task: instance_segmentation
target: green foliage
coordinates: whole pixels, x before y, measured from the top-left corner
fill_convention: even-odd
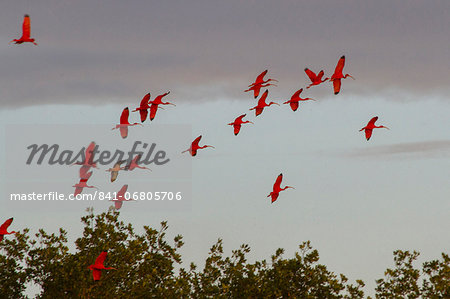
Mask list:
[[[182,236],[175,236],[172,242],[167,242],[168,224],[162,221],[159,230],[144,226],[143,234],[137,234],[131,225],[119,220],[119,212],[113,210],[97,215],[91,210],[81,219],[85,230],[75,242],[76,247],[73,253],[68,248],[67,232],[61,228],[57,234],[49,234],[41,229],[30,239],[28,228],[13,236],[7,236],[0,244],[0,298],[25,298],[26,286],[33,283],[42,289],[36,298],[364,298],[363,288],[365,284],[359,279],[351,285],[343,274],[335,274],[319,263],[319,252],[311,247],[310,241],[302,243],[294,257],[289,259],[283,258],[284,249],[278,249],[268,262],[264,260],[251,263],[246,260],[251,248],[245,244],[232,251],[231,256],[224,256],[222,239],[218,240],[211,248],[202,270],[191,264],[188,269],[181,268],[182,259],[179,250],[183,245]],[[386,270],[384,279],[377,280],[376,298],[448,298],[450,293],[450,260],[448,255],[442,253],[442,259],[424,263],[422,272],[412,265],[419,253],[398,250],[394,252],[395,268]],[[88,268],[102,251],[109,251],[104,266],[118,269],[103,271],[100,281],[94,281],[91,272]]]

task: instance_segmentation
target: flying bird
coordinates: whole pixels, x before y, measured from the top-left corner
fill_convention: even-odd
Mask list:
[[[261,88],[273,85],[275,84],[268,84],[259,84],[253,85],[248,89],[243,92],[253,91],[255,100],[258,97],[260,92]]]
[[[103,270],[117,270],[117,269],[110,267],[106,267],[104,266],[104,262],[106,258],[107,254],[107,251],[102,251],[95,261],[95,263],[89,266],[89,270],[92,270],[93,272],[93,277],[94,281],[96,281],[100,280],[102,272],[100,271]]]
[[[330,79],[328,78],[326,78],[322,80],[322,78],[324,75],[324,71],[322,70],[316,75],[314,72],[307,68],[303,69],[311,81],[312,83],[305,88],[309,89],[312,86],[321,84],[322,83],[328,80]]]
[[[257,76],[257,77],[254,83],[253,83],[248,86],[250,88],[246,90],[243,92],[248,92],[253,90],[255,100],[259,95],[260,89],[263,87],[272,86],[276,86],[275,84],[269,83],[267,83],[271,81],[278,82],[278,80],[269,78],[270,79],[264,80],[264,76],[267,74],[268,70],[266,70]]]
[[[30,18],[28,14],[25,14],[24,17],[22,29],[22,36],[18,39],[14,39],[9,43],[20,44],[21,44],[25,42],[29,42],[35,44],[33,45],[37,45],[34,38],[30,38]]]
[[[129,116],[129,110],[127,106],[122,112],[120,119],[120,124],[116,125],[116,127],[112,128],[112,130],[117,129],[119,128],[122,138],[127,138],[128,134],[128,127],[130,126],[141,125],[143,124],[136,123],[130,124],[128,120]]]
[[[344,79],[348,77],[354,79],[351,75],[347,74],[343,75],[343,70],[345,63],[345,56],[341,56],[339,60],[335,69],[334,73],[329,80],[333,82],[334,92],[335,96],[336,95],[340,92],[341,84],[341,79]]]
[[[170,91],[158,96],[154,99],[155,100],[148,102],[151,104],[150,109],[150,120],[152,120],[155,118],[158,108],[163,109],[158,105],[171,105],[176,106],[175,104],[168,102],[162,102],[162,98],[166,96],[170,93]]]
[[[227,124],[234,127],[234,135],[238,135],[239,131],[240,133],[241,125],[247,123],[252,123],[253,125],[253,122],[249,121],[243,121],[243,119],[246,115],[247,114],[242,114],[244,115],[241,115],[234,120],[234,122]]]
[[[111,182],[114,182],[117,178],[120,170],[124,170],[126,168],[124,167],[119,167],[127,160],[122,160],[117,162],[116,162],[113,167],[114,168],[110,168],[107,170],[106,171],[111,173]]]
[[[295,111],[298,109],[299,105],[299,101],[304,101],[311,100],[315,101],[314,99],[310,98],[301,98],[300,96],[301,92],[302,94],[303,88],[301,88],[292,95],[290,100],[283,103],[284,104],[290,104],[291,109],[294,111]]]
[[[124,201],[131,201],[134,199],[126,199],[125,196],[126,191],[127,193],[128,185],[126,184],[122,186],[122,187],[117,193],[115,198],[110,201],[114,201],[115,209],[118,210],[122,207]]]
[[[141,119],[141,122],[143,122],[146,120],[148,113],[148,109],[150,108],[149,103],[150,97],[150,93],[147,93],[143,98],[140,103],[140,106],[138,107],[134,110],[131,112],[135,112],[139,111]]]
[[[0,227],[0,241],[2,241],[4,236],[5,235],[9,234],[13,234],[18,233],[14,231],[8,232],[7,229],[11,224],[13,220],[13,218],[8,218]]]
[[[139,154],[137,155],[132,160],[132,161],[125,166],[124,170],[129,171],[131,171],[135,169],[135,168],[146,169],[151,171],[152,170],[146,167],[140,166],[138,164],[141,157],[141,155]]]
[[[91,172],[87,173],[85,177],[86,178],[80,179],[79,183],[72,186],[73,187],[75,188],[74,195],[74,197],[82,192],[84,188],[96,188],[98,187],[92,186],[87,185],[87,182],[90,177],[91,177],[92,173],[92,170]]]
[[[82,178],[85,173],[92,167],[93,168],[97,168],[98,170],[97,164],[93,162],[94,158],[94,151],[96,147],[96,146],[95,142],[91,142],[86,148],[85,150],[84,157],[83,161],[75,163],[71,165],[81,165],[80,172],[80,178]]]
[[[190,156],[196,156],[198,149],[203,149],[209,147],[215,148],[214,147],[214,146],[209,145],[199,146],[199,143],[202,137],[202,135],[200,135],[192,142],[190,148],[182,152],[183,153],[188,152],[192,155]]]
[[[376,126],[375,123],[378,119],[378,116],[375,116],[369,121],[367,125],[360,130],[358,131],[365,131],[365,136],[367,141],[371,138],[372,132],[374,128],[384,128],[388,129],[390,128],[380,125],[382,126]]]
[[[271,106],[273,104],[279,105],[278,103],[272,102],[271,101],[268,105],[265,101],[268,95],[268,90],[266,90],[258,101],[258,104],[254,107],[253,107],[248,110],[255,110],[255,116],[256,116],[260,115],[263,111],[265,107]]]
[[[273,186],[273,191],[266,197],[271,197],[271,203],[275,202],[280,194],[278,193],[289,188],[295,189],[295,188],[290,186],[286,186],[283,188],[280,187],[282,180],[283,176],[281,173],[277,178]]]

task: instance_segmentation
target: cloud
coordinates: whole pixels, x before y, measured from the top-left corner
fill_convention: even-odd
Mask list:
[[[450,140],[437,140],[431,141],[405,143],[379,146],[375,146],[370,148],[358,149],[346,153],[345,155],[349,157],[374,158],[384,157],[388,156],[392,157],[415,158],[435,158],[450,157]]]
[[[332,72],[339,57],[345,53],[347,60],[345,70],[356,77],[357,81],[344,85],[348,93],[368,94],[387,89],[401,89],[422,95],[438,91],[448,91],[448,70],[450,66],[450,54],[445,37],[450,35],[450,4],[444,1],[429,3],[421,1],[372,1],[358,2],[314,1],[225,1],[219,4],[206,1],[135,1],[131,4],[116,0],[100,1],[65,1],[48,0],[37,3],[12,1],[2,5],[0,16],[0,35],[5,42],[0,48],[1,61],[0,74],[0,103],[4,106],[21,106],[39,103],[82,102],[90,103],[93,97],[104,103],[124,96],[139,97],[148,90],[161,90],[184,91],[188,88],[215,86],[223,86],[228,92],[242,96],[242,89],[262,70],[269,69],[271,76],[280,80],[279,88],[289,93],[307,84],[307,78],[302,69],[308,67],[316,71],[324,69],[327,75]],[[25,12],[31,15],[32,34],[40,45],[7,45],[7,41],[20,35],[22,17]],[[204,94],[205,99],[212,95]]]

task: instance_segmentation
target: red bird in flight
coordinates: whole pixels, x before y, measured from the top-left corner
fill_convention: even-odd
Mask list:
[[[150,93],[147,93],[143,98],[140,103],[140,106],[136,108],[136,109],[131,112],[134,112],[139,111],[141,119],[141,122],[143,122],[146,120],[148,113],[148,109],[150,108],[149,103],[150,97]]]
[[[168,92],[157,96],[154,100],[149,102],[151,104],[150,109],[150,120],[153,120],[156,115],[157,109],[160,108],[159,105],[171,105],[176,106],[175,104],[168,102],[162,102],[162,98],[166,96],[170,93],[170,91]]]
[[[117,193],[115,199],[112,199],[113,202],[114,200],[115,209],[118,210],[122,207],[123,203],[123,201],[130,201],[133,199],[126,199],[125,196],[126,191],[127,193],[128,186],[126,183]]]
[[[192,155],[190,156],[196,156],[198,149],[203,149],[209,147],[215,148],[214,147],[214,146],[209,145],[199,146],[199,141],[201,140],[202,136],[203,135],[200,135],[192,142],[190,148],[182,152],[183,153],[188,152]]]
[[[283,176],[281,173],[277,178],[273,186],[273,191],[266,197],[271,197],[271,203],[275,202],[280,194],[278,193],[289,188],[295,189],[295,188],[290,186],[286,186],[283,188],[280,187],[282,180]]]
[[[248,110],[255,110],[255,116],[256,116],[260,115],[263,111],[265,107],[271,106],[273,104],[279,105],[278,103],[272,102],[271,101],[268,105],[265,101],[268,95],[268,90],[266,90],[258,101],[258,102],[257,106],[251,108]]]
[[[130,163],[125,166],[124,170],[129,171],[131,171],[135,169],[135,168],[146,169],[151,171],[150,169],[146,167],[141,166],[140,167],[138,163],[141,157],[141,156],[139,153]]]
[[[117,269],[110,267],[106,267],[104,266],[104,262],[106,258],[107,254],[107,251],[102,251],[95,261],[95,263],[89,266],[89,269],[93,271],[93,277],[94,281],[96,281],[100,280],[102,272],[100,271],[103,270],[117,270]]]
[[[322,78],[324,75],[324,71],[322,70],[316,75],[314,72],[307,68],[303,69],[311,81],[312,83],[305,88],[308,89],[312,86],[317,85],[318,85],[330,79],[328,78],[326,78],[322,80]]]
[[[283,103],[284,104],[290,104],[291,109],[294,111],[295,111],[298,109],[299,105],[299,101],[304,101],[311,100],[315,101],[314,99],[310,98],[301,98],[300,96],[301,92],[302,94],[303,88],[301,88],[293,94],[290,100]]]
[[[333,82],[334,92],[335,96],[336,95],[340,92],[341,84],[341,79],[344,79],[348,77],[354,79],[351,75],[347,74],[343,75],[343,70],[345,63],[345,56],[341,56],[339,60],[335,69],[334,73],[329,80]]]
[[[9,234],[13,234],[18,233],[14,231],[8,232],[7,233],[7,229],[11,224],[13,220],[13,218],[8,218],[0,227],[0,241],[2,241],[4,236],[5,235]]]
[[[375,123],[378,119],[378,116],[375,116],[369,121],[367,125],[360,130],[358,131],[363,131],[364,129],[367,142],[371,137],[372,133],[372,132],[374,128],[384,128],[388,129],[390,128],[380,125],[382,126],[376,126]]]
[[[121,136],[125,139],[128,135],[128,127],[131,126],[137,125],[141,125],[143,124],[136,123],[130,124],[128,120],[129,116],[129,110],[127,106],[122,112],[120,119],[120,124],[116,125],[116,127],[112,128],[112,130],[117,129],[119,128]]]
[[[276,86],[275,84],[267,83],[271,81],[278,82],[278,80],[274,79],[270,79],[264,80],[264,76],[267,74],[268,70],[265,70],[259,75],[257,77],[254,83],[253,83],[248,86],[250,88],[246,90],[243,92],[248,92],[253,90],[255,100],[259,95],[260,89],[263,87],[272,86]]]
[[[240,131],[242,123],[243,124],[248,123],[252,123],[253,125],[253,122],[249,121],[243,121],[243,119],[246,115],[247,114],[242,114],[244,115],[241,115],[234,120],[234,122],[227,124],[234,127],[234,132],[235,136],[236,134],[237,136]]]
[[[74,195],[74,197],[82,192],[84,188],[98,188],[94,186],[91,186],[87,185],[87,182],[90,177],[91,177],[92,173],[92,171],[90,172],[85,174],[84,178],[80,179],[79,183],[75,185],[71,186],[75,188]]]
[[[35,44],[33,45],[37,45],[34,38],[30,38],[30,19],[29,15],[25,14],[24,17],[22,29],[22,37],[21,35],[20,39],[14,39],[9,43],[21,44],[25,42],[29,42]]]

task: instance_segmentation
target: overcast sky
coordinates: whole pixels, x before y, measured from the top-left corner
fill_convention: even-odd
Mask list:
[[[53,140],[49,131],[12,136],[14,124],[50,124],[62,130],[68,125],[101,124],[107,128],[101,137],[81,129],[80,146],[98,138],[116,138],[121,147],[137,138],[154,140],[153,125],[182,125],[184,129],[170,142],[171,167],[191,157],[180,155],[195,137],[203,135],[202,143],[214,145],[215,149],[203,149],[192,160],[192,175],[183,186],[193,196],[187,208],[168,210],[155,208],[151,202],[124,204],[120,217],[138,227],[168,220],[173,234],[185,235],[184,261],[200,263],[217,237],[223,237],[227,254],[242,243],[249,243],[252,248],[251,259],[268,258],[279,246],[286,249],[286,257],[291,257],[302,241],[310,240],[330,270],[348,275],[351,280],[361,278],[366,282],[368,295],[373,292],[374,283],[393,262],[392,251],[398,249],[419,250],[422,254],[421,261],[438,258],[441,252],[449,252],[450,240],[444,237],[450,226],[450,129],[449,69],[450,64],[450,1],[239,1],[28,1],[0,2],[0,132],[3,139],[1,185],[4,201],[0,219],[14,217],[13,230],[29,227],[55,231],[61,226],[68,228],[71,241],[82,231],[79,220],[88,204],[78,203],[46,204],[9,202],[9,192],[20,183],[26,193],[38,187],[28,174],[10,165],[12,161],[25,161],[23,145],[36,139]],[[328,82],[305,91],[302,95],[314,98],[316,102],[301,103],[296,113],[286,105],[268,107],[258,118],[249,109],[257,103],[244,89],[265,69],[269,70],[268,77],[279,79],[278,86],[269,87],[268,101],[285,102],[298,89],[309,84],[303,68],[331,75],[341,54],[346,56],[345,72],[357,79],[344,78],[339,96],[332,95],[332,85]],[[154,121],[131,129],[129,140],[121,140],[118,132],[109,129],[117,124],[123,107],[135,108],[145,93],[151,92],[152,98],[169,90],[167,100],[177,105],[159,111]],[[64,167],[57,187],[54,182],[54,173],[45,169],[40,180],[48,179],[47,191],[73,192],[75,173]],[[95,173],[90,181],[104,191],[116,191],[125,183],[132,185],[131,177],[121,176],[111,186],[103,169]],[[24,13],[31,16],[31,34],[39,45],[11,45],[9,41],[20,36]],[[295,187],[282,192],[273,205],[267,197],[279,172],[284,174],[283,183]],[[377,123],[391,129],[375,129],[371,141],[366,141],[363,132],[357,132],[374,116],[380,116]],[[244,125],[240,134],[235,137],[227,124],[243,113],[256,124]],[[180,181],[172,182],[167,170],[162,171],[166,189],[177,188]],[[105,211],[109,205],[103,202],[94,202],[95,212]],[[147,175],[151,184],[158,180],[159,171]],[[75,142],[74,134],[67,133],[68,142]],[[131,113],[130,122],[138,121],[138,115]],[[22,150],[10,151],[12,144]]]

